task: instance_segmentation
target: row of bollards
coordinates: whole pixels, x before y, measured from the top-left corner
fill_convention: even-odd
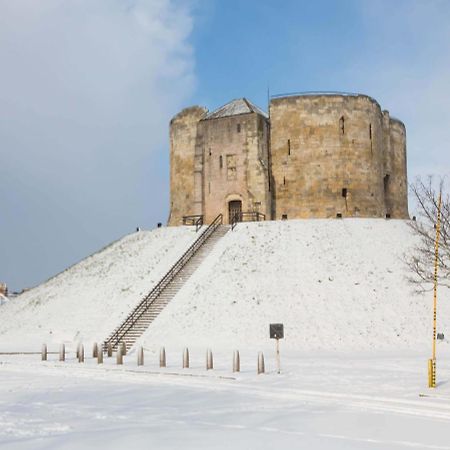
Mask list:
[[[116,355],[116,365],[123,365],[123,357],[127,354],[126,343],[118,343]],[[103,351],[99,347],[97,343],[93,344],[92,357],[97,359],[97,364],[103,364]],[[240,372],[240,355],[238,349],[233,352],[233,372]],[[259,351],[257,361],[257,373],[261,374],[265,373],[264,355]],[[214,366],[213,354],[211,349],[207,349],[206,356],[206,370],[212,370]],[[83,363],[85,359],[85,352],[83,344],[79,343],[77,347],[76,354],[79,363]],[[182,368],[190,368],[189,349],[185,348],[182,355]],[[144,348],[140,346],[137,352],[137,366],[144,366]],[[159,364],[161,368],[166,367],[166,352],[164,347],[161,347],[159,357]],[[61,344],[59,350],[59,361],[64,362],[66,357],[65,344]],[[41,354],[42,361],[47,361],[48,355],[47,345],[43,343]],[[106,352],[108,357],[112,357],[113,353],[112,345],[108,344]]]

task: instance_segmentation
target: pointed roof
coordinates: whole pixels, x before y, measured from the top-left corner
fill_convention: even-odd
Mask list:
[[[213,119],[232,116],[243,114],[254,113],[261,115],[266,118],[268,118],[267,114],[255,105],[245,98],[242,98],[233,100],[221,107],[207,114],[203,120]]]

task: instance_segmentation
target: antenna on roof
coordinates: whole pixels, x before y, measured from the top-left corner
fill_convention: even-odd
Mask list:
[[[270,117],[270,86],[268,82],[267,87],[267,108],[269,119]]]

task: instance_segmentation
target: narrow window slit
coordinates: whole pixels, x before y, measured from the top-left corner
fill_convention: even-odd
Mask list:
[[[384,188],[385,195],[388,191],[389,187],[389,183],[390,175],[388,174],[386,174],[383,180]]]
[[[339,121],[339,125],[340,129],[342,135],[344,135],[345,131],[345,121],[344,116],[341,116],[341,117]]]

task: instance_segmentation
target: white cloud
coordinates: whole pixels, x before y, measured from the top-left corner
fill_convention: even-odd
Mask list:
[[[195,83],[193,50],[189,43],[193,22],[189,4],[167,0],[41,0],[0,0],[0,194],[3,220],[0,215],[0,242],[3,254],[9,255],[9,262],[0,261],[0,276],[17,285],[21,279],[36,281],[96,247],[136,225],[165,219],[167,196],[167,130],[169,117],[178,110],[192,93]],[[51,259],[53,263],[37,262],[43,255]]]

